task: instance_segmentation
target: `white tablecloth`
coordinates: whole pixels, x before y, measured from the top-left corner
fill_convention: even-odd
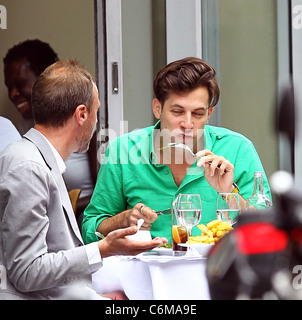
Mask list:
[[[119,290],[123,290],[130,300],[199,300],[210,299],[207,281],[205,274],[206,263],[206,259],[202,257],[191,257],[189,256],[175,257],[167,255],[147,255],[141,254],[134,257],[126,256],[117,256],[103,259],[104,265],[100,270],[93,274],[93,285],[95,290],[100,293],[104,293]]]

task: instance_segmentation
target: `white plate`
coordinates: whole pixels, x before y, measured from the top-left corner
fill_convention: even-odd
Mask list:
[[[171,256],[172,254],[172,248],[165,248],[161,247],[159,248],[155,248],[150,251],[152,252],[156,252],[158,256],[159,255],[167,255]]]
[[[196,243],[192,244],[184,243],[180,243],[179,246],[189,247],[197,251],[200,255],[205,256],[207,255],[209,251],[214,245],[215,244],[208,244],[202,243],[198,244]]]

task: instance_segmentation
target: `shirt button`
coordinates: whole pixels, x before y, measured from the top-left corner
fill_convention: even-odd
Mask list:
[[[166,169],[164,172],[165,175],[168,175],[169,173],[168,169],[167,171]]]

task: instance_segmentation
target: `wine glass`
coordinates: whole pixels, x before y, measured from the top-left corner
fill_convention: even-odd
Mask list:
[[[177,208],[176,212],[177,214],[177,218],[180,224],[186,227],[188,231],[188,237],[192,236],[192,228],[200,222],[202,210],[200,195],[198,194],[180,194],[177,201]]]
[[[221,220],[230,224],[232,227],[236,225],[241,208],[240,205],[239,194],[235,193],[218,193],[217,200],[216,209],[216,213],[217,219]]]

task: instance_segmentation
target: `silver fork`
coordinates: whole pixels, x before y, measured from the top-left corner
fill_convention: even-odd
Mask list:
[[[198,158],[193,152],[189,146],[185,144],[181,143],[169,143],[168,142],[167,147],[171,147],[180,148],[184,149],[190,152],[192,156],[195,156],[193,157]]]
[[[195,156],[193,157],[198,158],[193,152],[189,146],[185,144],[181,143],[168,143],[167,146],[162,148],[162,149],[168,147],[172,148],[171,147],[184,149],[190,152],[192,156]],[[213,162],[209,161],[206,163],[210,164]],[[217,167],[219,170],[220,166],[220,165],[218,165]]]

